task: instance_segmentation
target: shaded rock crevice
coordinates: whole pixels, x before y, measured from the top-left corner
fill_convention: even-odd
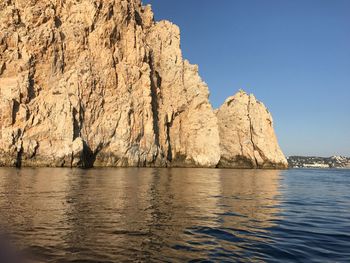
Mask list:
[[[250,114],[251,100],[251,96],[249,96],[249,98],[247,106],[247,115],[249,123],[249,126],[250,140],[253,147],[253,155],[255,163],[255,166],[256,168],[259,167],[259,164],[257,159],[255,153],[257,150],[257,148],[254,142],[253,134],[254,130],[254,126],[253,128],[251,117]]]

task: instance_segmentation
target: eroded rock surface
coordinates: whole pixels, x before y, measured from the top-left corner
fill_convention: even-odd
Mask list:
[[[228,98],[222,106],[217,111],[217,115],[221,140],[220,144],[221,152],[221,158],[218,167],[241,168],[285,168],[288,166],[287,161],[282,152],[278,144],[276,136],[274,132],[272,116],[264,105],[255,99],[254,95],[247,95],[244,91],[240,91],[235,96]]]
[[[222,137],[220,142],[218,120],[208,100],[209,94],[208,88],[199,76],[197,67],[182,58],[180,46],[180,29],[168,21],[154,22],[151,6],[142,6],[141,0],[66,0],[40,1],[8,0],[0,2],[0,104],[1,127],[0,142],[0,166],[51,166],[74,167],[109,166],[149,166],[170,167],[175,166],[208,167],[225,166],[224,158],[230,157],[221,149],[226,138]],[[280,160],[268,159],[273,163]]]

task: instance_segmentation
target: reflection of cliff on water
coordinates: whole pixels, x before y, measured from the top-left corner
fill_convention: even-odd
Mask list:
[[[278,207],[278,199],[280,195],[279,191],[280,177],[280,171],[272,170],[243,170],[239,171],[225,170],[220,170],[222,197],[220,205],[222,205],[226,207],[225,211],[227,215],[231,214],[236,215],[235,220],[229,220],[229,217],[225,217],[223,225],[225,226],[244,229],[245,228],[257,228],[262,230],[274,226],[273,222],[276,218],[276,214],[279,212]]]
[[[217,214],[221,211],[217,207],[217,201],[215,197],[207,198],[209,193],[216,196],[220,194],[219,178],[212,173],[213,170],[171,169],[104,169],[86,171],[77,180],[75,176],[70,178],[70,189],[67,195],[67,202],[69,206],[67,213],[69,227],[65,241],[67,246],[73,251],[81,250],[81,248],[91,248],[111,260],[117,255],[119,259],[127,259],[131,254],[141,260],[147,260],[163,255],[176,254],[177,250],[172,248],[185,241],[186,236],[183,232],[187,228],[197,224],[217,226]],[[87,256],[92,251],[86,251]]]
[[[279,171],[192,169],[110,169],[88,170],[48,169],[33,169],[15,170],[0,170],[0,210],[7,211],[0,216],[0,223],[8,225],[12,233],[21,238],[24,245],[41,248],[39,252],[56,259],[83,260],[126,260],[132,258],[144,261],[153,260],[163,260],[168,257],[186,260],[204,258],[210,253],[230,251],[239,254],[243,246],[260,239],[264,239],[264,230],[272,226],[278,212],[278,203]]]
[[[65,195],[67,191],[67,179],[72,170],[64,169],[31,169],[27,168],[20,170],[9,168],[2,168],[0,171],[0,211],[1,209],[0,221],[1,227],[5,228],[4,231],[10,232],[13,236],[17,238],[20,246],[46,247],[50,246],[54,247],[62,244],[62,237],[65,233],[66,226],[65,213],[66,204],[65,201]]]

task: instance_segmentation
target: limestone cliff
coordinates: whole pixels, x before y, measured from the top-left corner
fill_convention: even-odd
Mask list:
[[[0,2],[0,114],[1,118],[0,151],[0,166],[51,166],[74,167],[109,166],[165,166],[222,167],[235,167],[234,163],[238,155],[255,161],[251,167],[265,167],[283,163],[284,155],[279,151],[279,156],[264,154],[278,148],[277,141],[265,142],[273,130],[267,129],[261,131],[263,139],[245,150],[258,151],[264,163],[255,155],[227,150],[225,141],[227,133],[236,135],[237,127],[231,125],[232,130],[221,129],[225,121],[224,105],[216,116],[208,100],[209,94],[208,88],[199,76],[197,67],[182,58],[179,28],[168,21],[154,22],[151,6],[142,6],[141,0],[54,0],[50,1],[34,0],[9,0]],[[257,116],[249,118],[258,128],[262,119]],[[262,109],[253,107],[251,114],[260,114]],[[227,114],[236,119],[230,109]]]

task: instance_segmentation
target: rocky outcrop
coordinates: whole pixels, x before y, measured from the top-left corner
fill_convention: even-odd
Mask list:
[[[235,96],[228,98],[222,106],[217,110],[217,114],[220,136],[221,159],[217,167],[244,168],[284,168],[288,166],[287,161],[282,152],[278,144],[273,127],[273,121],[271,115],[264,105],[255,99],[254,95],[248,95],[243,91],[239,91]]]
[[[9,0],[0,2],[0,115],[1,119],[0,150],[0,166],[58,166],[62,167],[121,166],[146,166],[172,167],[176,166],[209,167],[223,166],[231,161],[224,150],[226,137],[219,136],[218,119],[208,100],[209,94],[208,88],[199,76],[197,67],[182,58],[180,46],[180,32],[178,27],[167,21],[155,22],[150,6],[142,6],[141,0],[70,0],[40,1]],[[276,160],[267,155],[262,157],[274,164]]]

